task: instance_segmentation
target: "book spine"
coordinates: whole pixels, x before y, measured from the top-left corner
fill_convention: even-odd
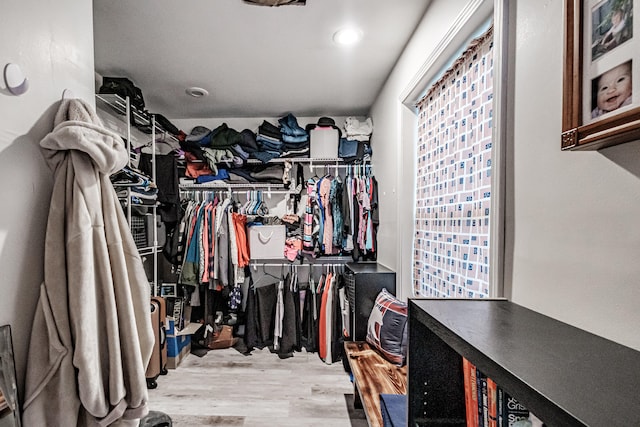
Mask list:
[[[497,386],[495,382],[489,378],[487,378],[487,393],[488,407],[489,427],[497,427]]]
[[[482,398],[482,405],[483,427],[489,427],[488,401],[487,378],[483,373],[481,376]]]
[[[498,427],[506,427],[505,419],[504,414],[504,391],[499,387],[497,387],[497,423]]]
[[[478,426],[483,427],[484,425],[483,408],[482,401],[483,397],[482,392],[482,373],[476,369],[476,386],[477,392],[478,414]]]
[[[506,426],[511,427],[518,421],[523,420],[527,420],[529,416],[529,411],[516,399],[505,392],[504,395],[504,404],[505,408],[504,412],[506,420]]]
[[[478,408],[476,374],[476,369],[474,365],[465,358],[463,358],[463,365],[464,383],[465,395],[466,417],[467,427],[479,427],[478,422]]]

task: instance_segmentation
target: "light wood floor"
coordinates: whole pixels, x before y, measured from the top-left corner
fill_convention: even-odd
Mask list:
[[[183,427],[218,426],[339,427],[367,427],[364,411],[353,409],[353,387],[340,361],[329,366],[321,361],[316,353],[296,352],[292,358],[281,359],[267,349],[255,350],[249,355],[244,355],[234,349],[210,350],[203,358],[190,353],[176,369],[158,378],[158,389],[149,390],[150,409],[164,412],[172,418],[174,426]]]

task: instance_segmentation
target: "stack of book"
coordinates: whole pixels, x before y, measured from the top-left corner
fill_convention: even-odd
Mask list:
[[[498,386],[493,380],[482,373],[467,359],[463,358],[463,367],[467,426],[490,427],[517,427],[521,425],[533,426],[532,422],[518,423],[520,421],[531,421],[530,417],[538,420],[530,413],[528,409]]]

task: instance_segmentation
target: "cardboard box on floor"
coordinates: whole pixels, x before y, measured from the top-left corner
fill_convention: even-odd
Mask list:
[[[191,351],[191,334],[195,333],[202,325],[198,323],[190,323],[180,330],[175,329],[175,319],[172,317],[167,317],[166,344],[167,342],[167,368],[172,369],[176,369],[178,366]]]
[[[233,336],[233,327],[228,325],[223,325],[219,327],[216,327],[216,331],[207,338],[207,347],[210,349],[220,349],[232,347],[235,344],[236,340]]]

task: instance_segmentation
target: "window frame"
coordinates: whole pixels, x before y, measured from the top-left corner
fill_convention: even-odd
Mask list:
[[[513,87],[512,65],[515,48],[513,44],[515,28],[511,23],[515,23],[515,8],[509,6],[509,0],[473,0],[468,2],[467,6],[436,49],[422,66],[420,71],[400,97],[404,109],[412,109],[423,93],[437,77],[444,66],[455,54],[465,47],[485,21],[493,19],[494,32],[493,39],[494,45],[493,122],[491,179],[492,184],[489,244],[490,248],[489,277],[489,298],[506,297],[506,289],[510,289],[510,283],[505,283],[510,267],[505,252],[507,234],[505,224],[507,157],[507,142],[513,134],[513,126],[509,119],[513,101],[509,87]],[[415,273],[413,263],[414,241],[400,242],[399,253],[409,255],[401,258],[401,265],[409,264],[411,288],[411,296],[415,296],[413,286]],[[417,112],[413,108],[414,120],[414,129],[417,129]],[[417,171],[417,154],[415,152],[413,170]],[[414,182],[413,193],[415,197],[418,183]],[[403,126],[408,126],[408,120],[402,120]],[[416,235],[412,225],[414,240]],[[413,204],[415,216],[415,198]],[[413,146],[415,151],[416,144],[414,140]],[[407,117],[400,112],[401,117]]]

